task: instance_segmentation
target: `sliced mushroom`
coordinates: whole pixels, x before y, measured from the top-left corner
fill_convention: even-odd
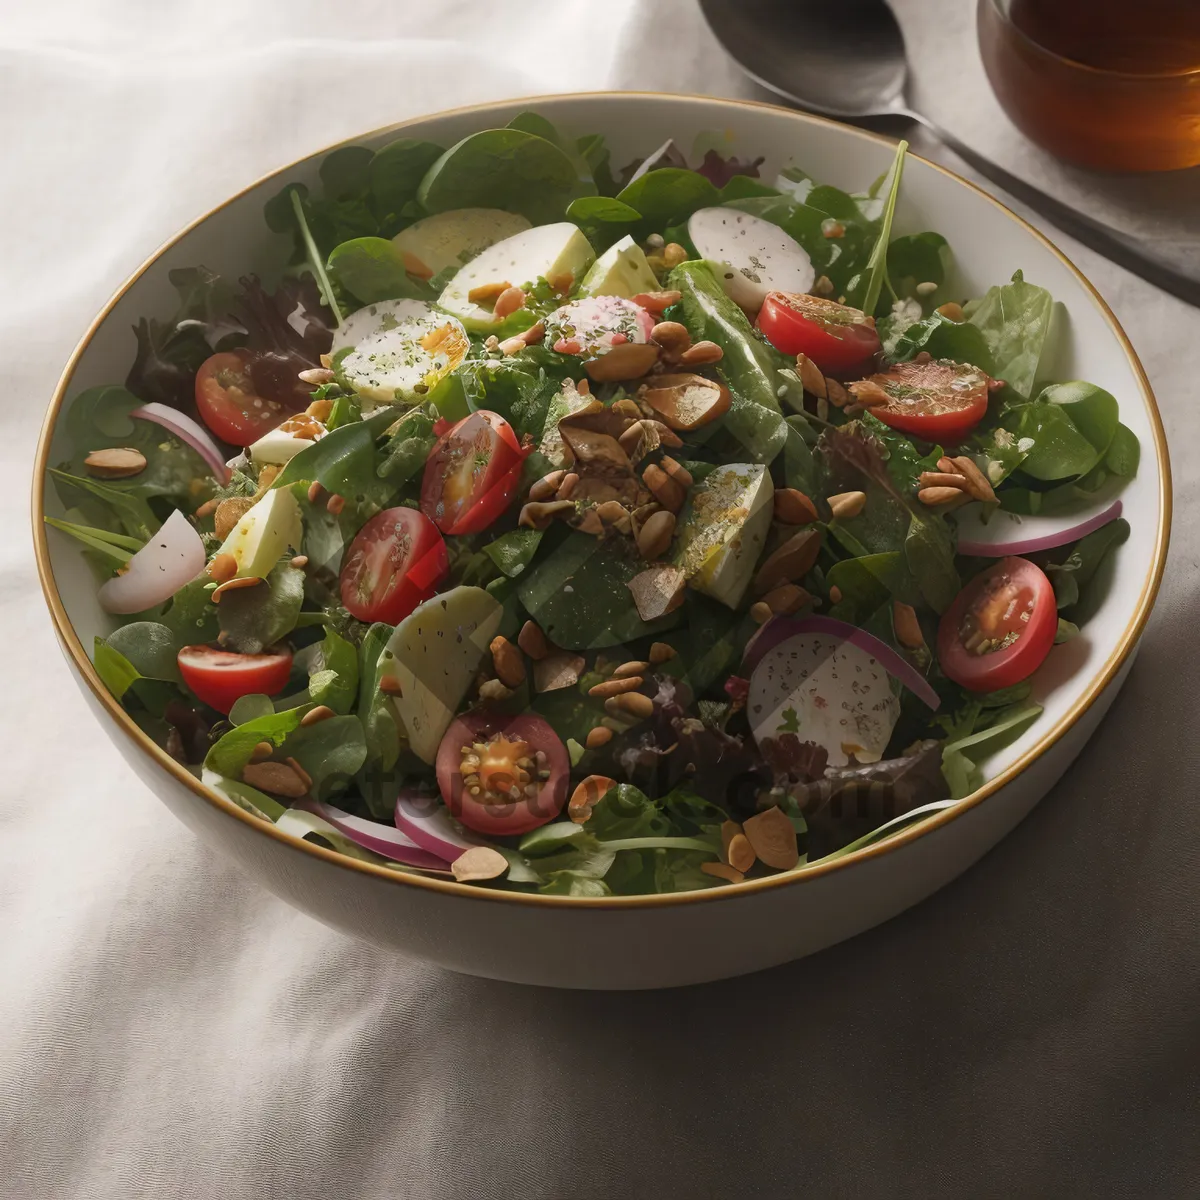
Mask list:
[[[652,408],[671,429],[690,431],[714,421],[730,409],[731,397],[728,389],[718,382],[695,374],[679,374],[657,376],[651,385],[639,391],[639,399]]]
[[[585,370],[592,380],[598,382],[626,381],[639,378],[648,373],[658,361],[659,349],[655,344],[628,342],[614,347],[605,353],[584,363]]]
[[[670,564],[659,563],[638,574],[627,585],[631,590],[639,615],[643,621],[651,621],[663,616],[676,609],[683,603],[686,577],[680,568]]]
[[[576,464],[627,473],[632,473],[632,464],[616,438],[608,434],[584,428],[573,422],[563,421],[559,425],[560,436],[574,457]]]

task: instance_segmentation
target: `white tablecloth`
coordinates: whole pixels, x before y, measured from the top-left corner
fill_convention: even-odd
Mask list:
[[[86,323],[129,271],[179,226],[262,172],[345,136],[419,112],[511,95],[613,86],[755,95],[713,44],[689,0],[426,1],[13,0],[0,11],[0,361],[5,362],[0,451],[7,501],[0,550],[4,763],[0,805],[0,1195],[20,1198],[598,1197],[1194,1195],[1199,1176],[1200,816],[1196,727],[1197,433],[1200,315],[1064,240],[1123,320],[1157,388],[1174,451],[1177,524],[1164,593],[1128,685],[1078,766],[1024,825],[962,880],[891,924],[813,959],[749,979],[669,994],[595,995],[540,992],[450,975],[341,938],[256,888],[189,835],[133,777],[84,706],[56,649],[34,575],[26,501],[36,431],[60,368]],[[959,134],[1069,199],[1156,237],[1196,236],[1200,175],[1105,180],[1059,167],[1025,145],[999,113],[978,67],[967,0],[898,1],[917,67],[917,98]]]

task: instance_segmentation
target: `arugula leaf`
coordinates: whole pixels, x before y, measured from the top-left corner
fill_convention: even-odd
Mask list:
[[[114,569],[125,565],[133,554],[145,544],[139,539],[111,532],[101,528],[79,524],[46,516],[45,522],[52,527],[69,534],[102,559],[106,566]]]
[[[334,317],[336,324],[340,326],[344,321],[324,265],[324,259],[310,231],[299,192],[293,189],[290,197],[295,217],[311,268],[320,288],[325,301]]]
[[[571,160],[556,144],[517,128],[482,130],[463,139],[442,154],[427,171],[418,188],[417,201],[430,213],[465,207],[490,207],[520,213],[536,225],[561,219],[579,181],[575,167]]]
[[[966,306],[968,322],[979,329],[992,356],[994,367],[988,374],[1004,381],[1022,397],[1031,396],[1048,335],[1053,311],[1053,300],[1047,290],[1025,282],[1021,271],[1017,271],[1009,284],[992,287],[983,298]]]
[[[970,794],[982,785],[983,779],[979,764],[982,759],[996,752],[1016,739],[1042,711],[1042,706],[1031,703],[1017,703],[1004,708],[991,710],[983,718],[983,727],[979,727],[982,709],[969,724],[977,731],[967,733],[947,741],[942,748],[942,771],[950,788],[952,798],[958,800]]]
[[[865,287],[862,309],[869,314],[875,313],[885,281],[893,297],[897,294],[887,276],[888,250],[894,214],[903,173],[905,158],[908,148],[908,141],[900,140],[891,172],[891,180],[883,211],[878,237],[867,264],[867,281]]]
[[[72,488],[87,496],[100,501],[125,530],[128,535],[144,544],[159,528],[160,523],[143,497],[83,475],[75,475],[63,470],[50,467],[49,472],[55,481],[61,496],[68,504]]]

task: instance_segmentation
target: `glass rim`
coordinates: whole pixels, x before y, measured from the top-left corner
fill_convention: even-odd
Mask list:
[[[1163,83],[1200,77],[1200,64],[1194,67],[1170,71],[1152,72],[1141,72],[1094,66],[1051,49],[1038,41],[1013,21],[1007,10],[1010,0],[981,0],[981,4],[989,4],[999,20],[1023,42],[1045,56],[1075,69],[1098,77],[1146,83],[1153,82]]]

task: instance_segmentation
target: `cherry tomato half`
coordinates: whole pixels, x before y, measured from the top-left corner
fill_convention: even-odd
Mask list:
[[[460,420],[437,442],[427,462],[423,478],[420,503],[421,511],[433,521],[442,532],[451,535],[463,535],[483,531],[506,510],[517,492],[526,451],[522,450],[515,433],[507,421],[493,412],[480,410]]]
[[[201,700],[223,714],[228,714],[236,700],[245,695],[253,694],[274,695],[283,690],[289,679],[293,658],[291,651],[281,647],[258,654],[241,654],[204,645],[191,645],[178,651],[177,662],[185,684]]]
[[[570,764],[567,749],[547,721],[536,715],[507,716],[498,714],[472,713],[455,719],[441,741],[436,760],[436,774],[441,795],[454,816],[469,828],[487,835],[521,834],[548,822],[560,813],[567,798]]]
[[[964,587],[940,621],[937,644],[939,662],[944,675],[972,692],[988,692],[1006,688],[1027,678],[1042,664],[1053,644],[1057,629],[1057,610],[1053,588],[1043,571],[1028,559],[1008,556],[974,578]]]
[[[259,394],[251,377],[251,354],[243,349],[213,354],[200,367],[195,380],[195,396],[200,416],[212,432],[225,441],[245,448],[282,422],[293,411],[277,400],[265,398]]]
[[[448,571],[448,554],[444,541],[433,523],[422,513],[406,507],[395,507],[376,514],[359,530],[344,557],[340,574],[340,593],[343,604],[352,615],[363,621],[396,624],[432,595]]]
[[[910,362],[894,364],[888,371],[876,374],[848,387],[857,399],[870,405],[872,414],[887,425],[927,441],[948,444],[960,441],[983,417],[987,411],[989,391],[997,384],[984,372],[972,365],[934,359],[923,353]],[[886,402],[879,402],[881,391],[886,394]]]
[[[873,319],[860,310],[812,295],[775,291],[768,293],[758,317],[759,329],[776,349],[790,355],[805,354],[827,375],[845,375],[861,369],[882,347]]]

